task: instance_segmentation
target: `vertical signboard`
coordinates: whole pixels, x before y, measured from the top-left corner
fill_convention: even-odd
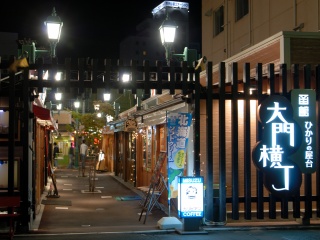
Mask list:
[[[301,145],[297,152],[292,155],[292,159],[299,167],[303,173],[314,173],[316,170],[316,162],[315,162],[317,154],[316,139],[316,95],[314,90],[308,89],[295,89],[291,91],[291,103],[294,111],[294,115],[293,117],[299,125],[302,130],[302,140]]]
[[[168,113],[167,118],[167,124],[168,132],[167,139],[168,137],[167,145],[168,167],[168,199],[175,198],[178,196],[178,177],[183,175],[185,165],[186,155],[186,150],[188,143],[188,138],[190,127],[192,120],[192,113]]]
[[[255,165],[263,174],[264,180],[264,185],[270,193],[274,194],[280,197],[291,196],[298,193],[302,182],[302,175],[301,170],[296,162],[292,160],[292,155],[299,149],[302,143],[302,132],[300,126],[294,118],[293,108],[289,100],[283,96],[277,95],[272,95],[262,102],[258,110],[258,119],[261,123],[263,127],[262,139],[255,146],[252,153],[252,158]]]
[[[178,184],[178,216],[181,218],[201,218],[204,216],[203,197],[203,185],[204,181],[203,177],[179,177]]]

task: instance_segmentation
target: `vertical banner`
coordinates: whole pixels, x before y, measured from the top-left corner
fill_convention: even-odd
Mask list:
[[[168,199],[174,198],[178,198],[178,178],[183,175],[184,168],[186,157],[186,150],[188,143],[188,138],[190,127],[192,120],[192,113],[168,113],[167,118],[168,139],[167,143],[168,145],[167,149],[168,163]]]

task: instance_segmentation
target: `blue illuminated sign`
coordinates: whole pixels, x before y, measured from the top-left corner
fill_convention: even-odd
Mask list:
[[[204,181],[203,177],[179,177],[178,182],[178,216],[181,218],[201,218],[204,216],[203,197],[204,197],[203,192],[203,185]]]

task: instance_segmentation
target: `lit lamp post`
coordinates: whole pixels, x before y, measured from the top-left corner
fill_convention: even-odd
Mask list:
[[[79,120],[77,115],[76,119],[76,126],[75,143],[75,167],[78,167],[79,166],[78,162],[79,164],[79,138],[78,134],[79,128]],[[77,100],[78,101],[74,102],[74,106],[76,109],[77,114],[78,114],[78,109],[80,106],[80,102]]]
[[[61,20],[59,16],[57,16],[55,8],[54,7],[51,15],[50,15],[44,23],[45,24],[47,28],[48,38],[50,43],[51,57],[54,58],[56,57],[56,46],[59,41],[62,27],[63,26],[63,22]]]
[[[173,54],[172,47],[175,39],[175,35],[177,27],[176,22],[169,20],[168,12],[166,18],[162,24],[159,28],[162,45],[164,46],[166,51],[166,55],[167,65],[170,66],[170,60],[186,61],[188,66],[192,68],[194,61],[198,60],[197,59],[197,51],[194,49],[189,49],[185,46],[183,54]],[[168,199],[169,209],[169,217],[162,218],[158,223],[167,227],[170,225],[175,226],[181,222],[175,217],[170,217],[170,211],[171,205],[170,203],[171,199]],[[184,230],[190,230],[190,226],[198,226],[200,221],[196,218],[184,218]]]
[[[62,97],[62,93],[60,92],[56,92],[55,94],[55,98],[57,101],[61,101]]]
[[[49,16],[44,23],[46,27],[47,32],[50,45],[50,54],[51,58],[56,58],[56,46],[59,41],[63,24],[63,23],[60,18],[56,13],[55,8],[53,8],[52,15]],[[40,49],[36,49],[35,42],[32,40],[19,40],[18,43],[21,44],[21,49],[22,50],[18,49],[18,54],[19,56],[23,56],[23,55],[28,58],[29,63],[35,63],[35,62],[38,57],[48,53],[48,50]]]
[[[192,67],[193,62],[197,60],[197,50],[193,49],[189,49],[185,46],[184,51],[182,54],[177,54],[173,53],[172,48],[175,38],[176,30],[178,27],[175,22],[169,19],[168,14],[165,20],[164,20],[162,24],[159,28],[162,45],[165,47],[167,64],[169,67],[170,63],[170,60],[176,59],[180,61],[187,61],[188,65],[188,66]]]
[[[165,47],[166,53],[166,58],[168,66],[172,56],[172,46],[174,42],[175,38],[175,34],[176,32],[177,26],[175,22],[170,20],[168,16],[168,14],[165,20],[164,20],[162,24],[159,28],[162,45]]]
[[[104,93],[103,97],[104,95],[104,101],[109,101],[111,97],[110,93]]]

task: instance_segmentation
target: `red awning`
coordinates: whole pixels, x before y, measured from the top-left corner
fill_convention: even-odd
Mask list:
[[[57,130],[58,128],[57,124],[54,118],[52,117],[51,112],[50,110],[38,105],[34,104],[33,105],[33,112],[35,117],[37,118],[37,122],[41,125],[46,126],[48,129],[53,130]]]
[[[51,117],[50,110],[37,105],[33,104],[33,111],[34,115],[42,120],[50,120],[51,122]]]

